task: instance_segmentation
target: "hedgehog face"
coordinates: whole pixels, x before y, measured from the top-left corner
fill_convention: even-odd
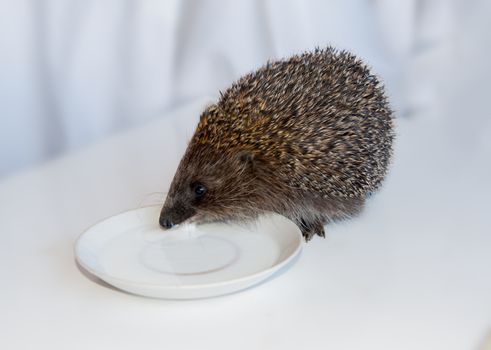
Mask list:
[[[250,218],[257,213],[256,189],[254,185],[256,178],[254,171],[252,154],[247,151],[230,152],[217,150],[205,145],[191,145],[181,161],[171,184],[166,200],[162,209],[159,222],[162,227],[167,229],[186,221],[193,222],[223,221],[233,219]]]

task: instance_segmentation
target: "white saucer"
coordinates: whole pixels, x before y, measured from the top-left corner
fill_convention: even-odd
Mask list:
[[[217,223],[198,225],[182,225],[175,229],[164,231],[158,225],[160,207],[147,207],[126,212],[109,218],[91,227],[80,236],[75,245],[75,255],[78,263],[87,271],[119,289],[140,295],[159,298],[180,299],[202,298],[226,294],[247,288],[267,278],[284,266],[301,252],[303,240],[298,227],[291,221],[277,214],[269,214],[248,225],[223,224]]]

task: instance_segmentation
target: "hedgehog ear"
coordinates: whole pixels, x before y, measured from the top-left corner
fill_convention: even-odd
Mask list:
[[[252,151],[248,150],[241,150],[238,154],[237,156],[240,161],[244,164],[246,164],[252,166],[254,165],[255,161],[255,155]]]

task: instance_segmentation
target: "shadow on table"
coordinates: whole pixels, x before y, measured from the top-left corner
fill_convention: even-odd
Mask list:
[[[80,265],[78,261],[75,260],[75,262],[76,266],[81,273],[88,279],[93,282],[99,285],[116,291],[120,291],[125,293],[127,294],[131,294],[117,288],[113,286],[96,276],[91,273],[82,266]]]

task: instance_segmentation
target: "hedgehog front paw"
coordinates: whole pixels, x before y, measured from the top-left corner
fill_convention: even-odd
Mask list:
[[[315,235],[317,235],[324,238],[325,236],[325,232],[324,227],[322,222],[318,221],[310,221],[303,219],[301,219],[299,225],[300,228],[303,236],[305,238],[306,242],[310,241]]]

